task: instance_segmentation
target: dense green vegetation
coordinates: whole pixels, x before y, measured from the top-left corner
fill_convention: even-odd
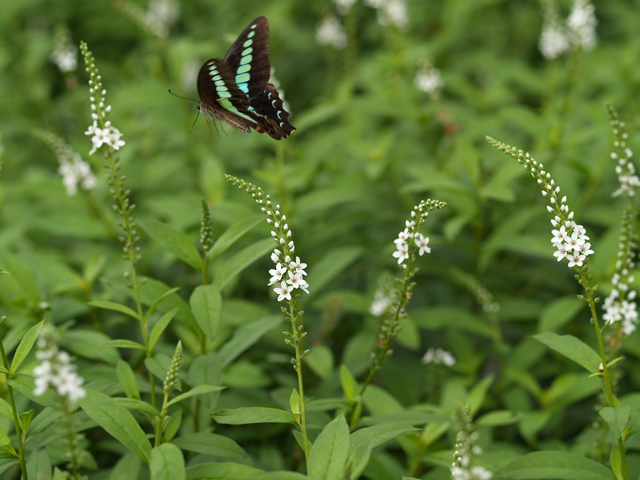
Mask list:
[[[480,445],[471,460],[501,478],[636,479],[640,468],[640,334],[621,331],[622,320],[605,327],[603,301],[618,284],[620,242],[634,252],[638,226],[634,196],[612,194],[620,188],[615,160],[640,151],[640,3],[622,0],[595,1],[595,40],[566,37],[566,50],[553,59],[542,56],[538,43],[555,7],[563,29],[573,1],[407,0],[404,19],[400,0],[342,2],[289,0],[193,2],[5,0],[0,3],[0,264],[0,307],[5,379],[0,386],[0,473],[7,479],[19,478],[25,463],[29,479],[79,479],[306,479],[447,479],[455,453]],[[244,27],[261,14],[269,18],[271,63],[296,131],[282,141],[196,118],[196,76],[207,58],[222,58]],[[519,162],[487,143],[487,136],[530,153],[560,188],[575,222],[585,227],[593,252],[581,267],[555,260],[549,213],[538,184]],[[305,270],[309,294],[295,290],[291,301],[279,302],[271,281],[272,228],[286,236],[286,222]],[[44,354],[57,340],[84,381],[85,397],[74,399],[50,389],[34,394]],[[103,143],[91,156],[91,105],[96,102],[79,48],[86,41],[100,75],[109,119],[122,135],[117,150]],[[419,229],[432,250],[399,269],[395,242],[415,206],[428,199],[439,201]],[[287,219],[274,228],[249,194],[228,181],[228,174],[263,190]],[[62,181],[81,159],[91,167],[73,193]],[[627,331],[638,322],[632,295],[626,297]],[[610,104],[627,126],[612,126],[604,103]],[[154,18],[150,12],[159,6],[175,8],[174,15]],[[630,270],[620,276],[630,292],[638,283]],[[595,306],[577,295],[602,297]],[[201,244],[202,219],[209,229]],[[401,301],[400,311],[384,298]]]

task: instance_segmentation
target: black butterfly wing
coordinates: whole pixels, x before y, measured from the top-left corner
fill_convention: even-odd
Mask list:
[[[271,84],[267,84],[265,89],[261,95],[256,98],[251,100],[249,110],[259,125],[255,128],[257,132],[265,133],[277,140],[288,137],[296,128],[289,122],[290,115],[284,108],[283,102],[276,88]]]
[[[269,42],[269,28],[267,18],[262,16],[254,20],[240,35],[231,47],[223,61],[228,64],[234,76],[234,80],[239,89],[244,92],[249,99],[255,98],[264,92],[270,77]]]
[[[257,122],[247,113],[249,106],[249,101],[245,94],[238,88],[233,79],[233,75],[229,66],[222,61],[215,59],[209,59],[201,68],[198,77],[198,91],[201,101],[198,105],[201,111],[210,117],[219,120],[223,120],[242,131],[249,132],[251,127],[256,128]]]

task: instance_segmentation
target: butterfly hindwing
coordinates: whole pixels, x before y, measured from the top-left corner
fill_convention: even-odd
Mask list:
[[[283,102],[276,88],[271,84],[267,84],[266,88],[261,96],[251,101],[251,113],[255,113],[258,126],[255,130],[262,133],[266,133],[273,138],[278,140],[289,136],[295,129],[289,122],[290,115],[284,108]]]
[[[235,82],[248,98],[253,98],[261,94],[265,89],[270,77],[269,42],[269,27],[266,17],[262,16],[254,20],[240,35],[229,50],[223,61],[230,66]]]

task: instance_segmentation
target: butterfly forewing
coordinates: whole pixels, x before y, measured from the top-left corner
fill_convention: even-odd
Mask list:
[[[224,62],[228,64],[234,74],[234,79],[239,88],[250,98],[254,98],[262,93],[266,87],[270,76],[269,43],[269,27],[266,17],[262,16],[256,19],[241,33],[224,58]]]

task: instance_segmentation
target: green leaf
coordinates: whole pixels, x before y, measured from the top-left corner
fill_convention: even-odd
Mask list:
[[[7,381],[10,385],[22,394],[36,403],[41,405],[58,409],[62,409],[64,407],[59,396],[49,389],[42,395],[36,397],[33,393],[35,386],[33,377],[19,373],[11,379]]]
[[[149,338],[149,351],[151,352],[164,331],[167,327],[178,311],[178,307],[165,313],[155,324],[152,328]]]
[[[156,308],[162,312],[166,312],[177,308],[176,318],[193,332],[199,333],[199,328],[191,310],[184,300],[165,284],[159,281],[149,278],[140,288],[141,299],[144,304],[149,305],[155,303],[159,298],[163,298],[162,303]],[[165,299],[163,295],[170,293]]]
[[[117,363],[116,370],[117,376],[119,381],[122,386],[127,397],[132,398],[141,399],[140,394],[133,370],[129,364],[123,360],[119,359]]]
[[[305,358],[305,362],[310,369],[321,379],[326,380],[333,371],[334,363],[333,353],[328,346],[320,344],[312,346],[308,354]]]
[[[349,428],[345,419],[344,415],[340,415],[332,421],[320,432],[309,453],[309,464],[308,476],[314,480],[341,480],[343,471],[346,464],[350,441],[349,434]]]
[[[0,399],[0,414],[1,414],[13,421],[13,412],[11,407],[9,403],[5,400],[1,398]]]
[[[120,312],[125,314],[139,321],[141,320],[137,312],[126,306],[115,302],[98,300],[95,300],[87,303],[92,306],[99,308],[111,310]]]
[[[78,402],[81,408],[86,412],[89,417],[131,451],[144,462],[148,464],[151,447],[150,443],[146,435],[132,415],[123,407],[117,405],[108,396],[96,391],[90,389],[86,389],[86,396]]]
[[[511,478],[520,480],[529,479],[585,480],[616,480],[614,473],[608,468],[597,462],[582,456],[564,452],[542,451],[528,454],[510,463],[504,470],[497,472],[498,477]]]
[[[200,285],[194,291],[190,299],[190,305],[195,318],[200,328],[208,339],[213,342],[216,338],[220,319],[222,300],[219,290],[214,285]]]
[[[111,472],[108,480],[138,480],[140,477],[140,472],[142,464],[140,460],[134,454],[129,452],[120,458]]]
[[[148,403],[144,401],[134,398],[112,397],[111,399],[114,405],[128,409],[148,413],[152,415],[159,415],[158,410]]]
[[[309,480],[308,476],[296,472],[282,471],[273,471],[260,476],[255,480]]]
[[[211,414],[215,421],[221,424],[240,425],[262,423],[289,423],[297,426],[297,424],[292,414],[283,410],[273,408],[259,407],[245,407],[236,409],[223,409],[216,411]]]
[[[166,299],[168,298],[174,293],[180,290],[180,287],[176,287],[171,289],[170,289],[163,293],[148,309],[145,315],[145,323],[149,319],[154,310]]]
[[[556,330],[571,321],[585,307],[585,302],[581,301],[574,295],[560,298],[548,304],[544,309],[540,318],[538,329],[539,332],[551,331]]]
[[[472,418],[481,407],[487,392],[494,380],[494,375],[488,375],[485,377],[476,384],[469,394],[467,400],[468,405],[469,403],[471,416]]]
[[[198,270],[203,270],[204,264],[200,254],[189,238],[181,232],[170,226],[156,220],[148,219],[139,223],[143,230],[163,248],[170,252],[183,261]]]
[[[177,396],[167,403],[167,407],[175,404],[187,398],[199,395],[216,392],[226,388],[221,386],[205,385],[199,385],[186,392],[182,394]]]
[[[28,431],[35,414],[35,412],[33,409],[26,412],[20,413],[19,416],[19,421],[20,427],[24,433]]]
[[[232,257],[217,271],[213,284],[221,291],[227,283],[248,266],[260,258],[273,250],[277,245],[271,237],[257,242],[243,249]],[[266,279],[266,271],[265,276]]]
[[[52,480],[52,467],[49,455],[45,448],[31,454],[28,459],[27,464],[27,472],[30,480]]]
[[[188,434],[172,440],[173,444],[177,445],[180,449],[203,454],[233,460],[247,460],[249,456],[236,442],[229,438],[218,434],[201,432]]]
[[[518,421],[520,417],[517,413],[507,410],[497,410],[488,413],[479,418],[475,423],[476,427],[493,427],[498,426],[509,425],[514,423]]]
[[[223,367],[225,367],[256,342],[266,333],[284,322],[282,315],[272,315],[251,323],[244,325],[236,330],[231,340],[225,344],[220,348],[219,355],[223,363]]]
[[[104,344],[105,347],[123,348],[130,349],[136,349],[146,351],[146,348],[141,344],[137,342],[125,339],[115,339],[109,341]]]
[[[362,445],[371,443],[371,449],[378,447],[404,433],[417,430],[415,428],[401,423],[388,423],[386,424],[376,425],[359,429],[350,435],[349,457]]]
[[[246,218],[239,222],[233,225],[222,234],[217,240],[207,254],[208,258],[211,260],[215,258],[225,251],[243,235],[259,223],[264,220],[264,215],[258,215]]]
[[[177,446],[170,443],[166,443],[152,449],[150,455],[150,464],[151,480],[185,480],[185,464],[183,455],[181,451]]]
[[[569,335],[559,335],[552,332],[545,332],[532,336],[537,340],[582,366],[591,373],[598,373],[601,362],[600,356],[590,347],[576,337]]]
[[[309,284],[311,290],[314,294],[320,291],[358,258],[365,251],[359,247],[338,247],[325,254],[322,259],[309,269],[309,274],[306,280]]]
[[[624,475],[622,471],[622,466],[619,447],[615,443],[612,447],[610,455],[610,464],[613,471],[617,479],[618,480],[624,480]]]
[[[346,365],[342,364],[340,370],[340,376],[342,388],[345,395],[347,399],[351,402],[355,399],[356,392],[358,385],[354,377]]]
[[[43,320],[29,329],[23,337],[19,345],[18,346],[11,364],[10,373],[12,377],[17,371],[19,367],[31,350],[36,341],[40,331],[45,321]]]
[[[265,474],[266,472],[246,465],[229,462],[220,463],[215,462],[205,463],[186,468],[186,480],[257,480],[260,476]]]
[[[119,352],[114,348],[105,345],[111,340],[108,336],[103,333],[86,329],[76,329],[66,331],[59,344],[64,347],[69,351],[84,358],[104,361],[115,365],[120,357]]]
[[[628,427],[632,406],[626,405],[617,408],[607,407],[603,408],[599,411],[599,415],[606,421],[614,435],[618,439],[622,438],[624,434],[624,430]]]
[[[346,470],[350,472],[349,480],[356,480],[360,478],[370,459],[373,446],[372,440],[370,437],[368,440],[360,444],[355,448],[349,448],[353,453],[348,456],[348,464],[347,462]],[[350,440],[354,440],[352,436]]]

